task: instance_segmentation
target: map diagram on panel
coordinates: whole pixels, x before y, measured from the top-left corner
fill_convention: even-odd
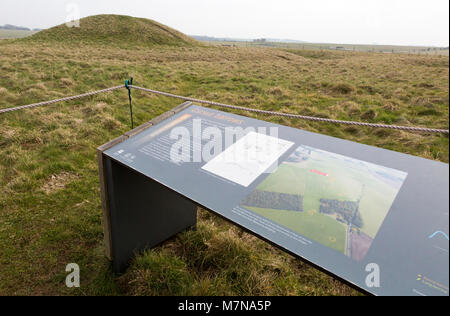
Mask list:
[[[292,147],[294,143],[274,137],[254,132],[250,132],[204,166],[202,169],[238,184],[248,188],[255,180],[265,172],[274,164],[278,161],[278,159]]]
[[[274,173],[270,175],[249,195],[239,205],[270,220],[286,227],[306,237],[346,255],[357,261],[362,261],[370,248],[392,205],[398,193],[407,177],[407,173],[325,151],[306,146],[300,146],[286,161],[282,163]]]

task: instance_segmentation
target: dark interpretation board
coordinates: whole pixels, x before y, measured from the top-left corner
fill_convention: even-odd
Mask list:
[[[202,107],[191,105],[180,112],[112,147],[104,152],[105,157],[135,174],[136,180],[119,180],[139,183],[148,178],[152,184],[145,188],[150,194],[156,185],[185,197],[190,201],[223,217],[261,238],[368,293],[376,295],[448,295],[449,277],[449,168],[447,164],[249,118]],[[241,128],[245,131],[230,143],[225,137],[225,129]],[[209,146],[211,140],[222,138],[222,152]],[[159,212],[143,193],[149,212]],[[276,129],[278,134],[276,145],[270,133]],[[235,155],[233,159],[226,159],[226,153]],[[175,159],[184,151],[184,160]],[[193,211],[187,207],[186,214]]]

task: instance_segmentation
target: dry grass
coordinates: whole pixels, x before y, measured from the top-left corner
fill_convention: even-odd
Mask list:
[[[77,179],[79,179],[79,176],[75,174],[66,172],[62,172],[62,173],[54,175],[52,175],[48,182],[43,185],[42,189],[46,194],[50,194],[60,190],[64,189],[68,184]]]
[[[111,273],[102,242],[102,218],[95,148],[129,130],[129,117],[126,91],[119,91],[96,97],[0,116],[0,223],[0,294],[118,294],[141,295],[145,294],[268,295],[353,295],[357,293],[337,281],[206,213],[201,212],[198,231],[185,233],[157,249],[137,258],[129,272],[117,280]],[[342,52],[300,53],[265,48],[171,47],[136,48],[132,50],[88,45],[42,44],[36,45],[19,41],[1,41],[0,46],[0,103],[2,107],[20,105],[117,85],[132,75],[138,85],[185,95],[265,109],[342,119],[448,128],[449,90],[449,57],[416,56]],[[448,162],[448,137],[363,128],[352,128],[326,124],[252,115],[257,118],[440,161]],[[136,122],[143,123],[175,106],[180,102],[134,91]],[[67,290],[63,284],[66,263],[77,262],[82,268],[82,288],[77,291]]]

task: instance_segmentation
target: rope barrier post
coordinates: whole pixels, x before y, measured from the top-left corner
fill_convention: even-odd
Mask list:
[[[126,80],[125,83],[125,87],[127,88],[129,96],[130,111],[131,125],[131,129],[134,129],[133,109],[132,104],[131,86],[133,85],[133,77],[131,77],[130,80]]]

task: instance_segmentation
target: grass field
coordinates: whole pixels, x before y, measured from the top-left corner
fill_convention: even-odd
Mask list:
[[[418,46],[405,46],[383,45],[364,45],[342,44],[320,43],[291,43],[275,42],[257,43],[259,42],[233,41],[220,42],[214,41],[207,41],[209,45],[231,46],[244,47],[266,47],[279,49],[294,50],[321,51],[336,51],[359,52],[386,53],[387,54],[410,54],[442,56],[449,56],[449,48]]]
[[[353,295],[357,293],[341,283],[212,216],[200,211],[198,231],[183,234],[153,251],[138,257],[129,271],[121,277],[114,277],[104,253],[102,215],[96,157],[96,148],[130,129],[127,92],[125,90],[94,97],[0,116],[0,294],[117,295],[178,294],[235,295]],[[264,109],[342,119],[448,128],[449,88],[449,57],[344,52],[288,51],[269,48],[180,46],[150,45],[129,49],[105,44],[73,44],[64,37],[49,41],[13,40],[0,40],[0,104],[1,108],[31,103],[118,85],[132,75],[138,85],[180,94]],[[448,137],[386,130],[350,127],[263,116],[237,112],[257,118],[448,163]],[[133,91],[136,124],[143,123],[179,104],[177,100],[156,97]],[[67,289],[64,284],[66,264],[75,262],[81,265],[81,288],[76,290]]]

